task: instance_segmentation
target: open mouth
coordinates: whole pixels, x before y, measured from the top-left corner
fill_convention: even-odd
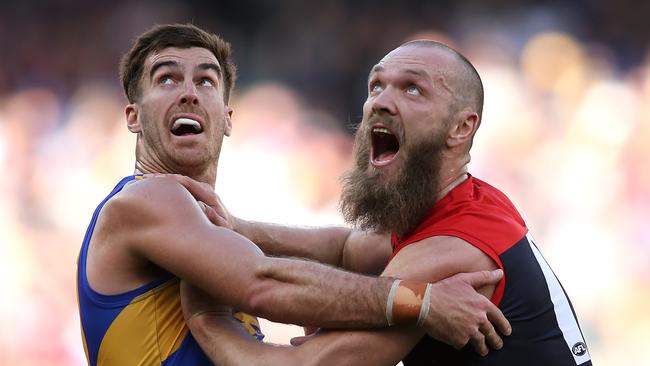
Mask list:
[[[171,128],[171,133],[176,136],[194,135],[199,134],[203,132],[201,125],[198,121],[190,118],[177,118],[174,122]]]
[[[371,161],[374,166],[383,166],[389,164],[395,157],[399,151],[400,146],[396,135],[386,128],[382,126],[374,126],[371,130],[371,142],[372,146],[371,153]]]

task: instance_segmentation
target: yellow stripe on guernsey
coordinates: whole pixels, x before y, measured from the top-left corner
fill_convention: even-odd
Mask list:
[[[133,299],[120,313],[110,325],[101,343],[98,354],[97,365],[137,365],[142,366],[159,365],[177,350],[181,345],[188,331],[183,317],[179,293],[179,280],[175,278],[160,285]],[[255,339],[260,340],[264,337],[260,330],[257,318],[241,312],[233,314]]]
[[[179,292],[179,279],[173,279],[135,298],[126,306],[112,323],[102,341],[98,354],[97,365],[159,365],[179,348],[188,330],[185,324],[181,308]]]
[[[257,318],[253,316],[243,312],[234,312],[233,317],[239,321],[245,329],[249,332],[251,336],[259,341],[263,340],[264,336],[262,332]]]

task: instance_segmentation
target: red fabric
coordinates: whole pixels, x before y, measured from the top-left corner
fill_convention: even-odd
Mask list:
[[[465,240],[479,249],[492,258],[499,268],[504,269],[499,255],[518,242],[528,231],[525,223],[512,203],[503,193],[486,183],[471,176],[456,187],[434,205],[422,223],[415,229],[411,235],[401,240],[392,234],[393,253],[390,260],[404,247],[427,238],[437,236],[453,236]],[[504,278],[498,283],[491,301],[498,305],[502,299],[507,273],[504,273]]]

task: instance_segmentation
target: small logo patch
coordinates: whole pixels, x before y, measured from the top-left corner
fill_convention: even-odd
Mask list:
[[[583,342],[579,342],[575,344],[574,344],[572,348],[572,351],[575,356],[580,356],[584,355],[587,351],[587,348],[585,343]]]

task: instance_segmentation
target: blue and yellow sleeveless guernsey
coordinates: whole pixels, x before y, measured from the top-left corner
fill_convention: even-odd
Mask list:
[[[453,236],[465,240],[485,253],[504,271],[504,277],[495,288],[492,300],[501,310],[512,325],[512,335],[503,338],[504,345],[501,350],[491,352],[485,357],[480,357],[470,345],[458,351],[425,335],[402,362],[407,366],[428,365],[494,365],[561,366],[577,365],[588,366],[592,364],[577,318],[567,295],[542,255],[517,210],[507,197],[495,188],[470,175],[467,180],[456,187],[433,206],[428,215],[410,236],[400,240],[393,234],[393,257],[403,248],[426,238],[436,236]]]
[[[78,260],[77,290],[84,348],[89,365],[166,365],[212,365],[190,333],[184,321],[180,302],[179,279],[169,273],[150,283],[122,294],[114,295],[103,295],[93,290],[87,281],[86,266],[88,247],[100,212],[105,203],[121,190],[128,183],[141,177],[129,176],[120,181],[110,194],[101,202],[95,211],[85,236]],[[263,338],[256,318],[238,312],[235,316],[257,339]]]

